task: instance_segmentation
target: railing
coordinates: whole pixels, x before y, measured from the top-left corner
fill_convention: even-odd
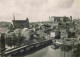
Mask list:
[[[31,47],[32,48],[31,46],[32,46],[34,47],[37,46],[39,44],[39,46],[49,42],[50,41],[51,42],[51,40],[45,40],[40,42],[33,43],[29,45],[23,45],[23,46],[21,46],[5,51],[5,55],[15,52],[28,47]],[[35,45],[35,46],[34,45]]]

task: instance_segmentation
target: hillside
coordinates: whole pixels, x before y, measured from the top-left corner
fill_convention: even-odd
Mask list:
[[[5,28],[10,27],[8,26],[12,23],[8,22],[0,22],[0,28]]]

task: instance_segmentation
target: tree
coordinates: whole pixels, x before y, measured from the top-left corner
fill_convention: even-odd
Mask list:
[[[17,46],[18,42],[18,39],[16,35],[15,34],[14,32],[13,37],[13,43],[14,47]]]
[[[13,31],[13,25],[12,24],[8,27],[10,31]]]
[[[6,44],[11,47],[12,45],[13,47],[13,42],[11,37],[7,37],[6,40]]]

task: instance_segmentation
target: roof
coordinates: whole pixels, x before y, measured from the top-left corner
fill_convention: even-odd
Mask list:
[[[63,16],[52,16],[49,18],[68,18],[69,20],[69,17]]]
[[[18,23],[25,23],[29,21],[27,17],[26,20],[15,20],[15,19],[11,21]]]
[[[62,18],[67,16],[50,16],[53,17],[55,17]]]
[[[13,22],[20,23],[25,23],[29,21],[25,20],[12,20]]]

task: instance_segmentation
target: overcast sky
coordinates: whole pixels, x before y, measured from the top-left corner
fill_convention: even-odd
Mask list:
[[[11,21],[13,18],[13,14],[14,14],[16,19],[18,20],[21,19],[19,20],[27,18],[28,17],[30,21],[47,21],[49,18],[49,16],[73,16],[73,18],[79,18],[80,16],[80,0],[0,0],[0,21]]]

